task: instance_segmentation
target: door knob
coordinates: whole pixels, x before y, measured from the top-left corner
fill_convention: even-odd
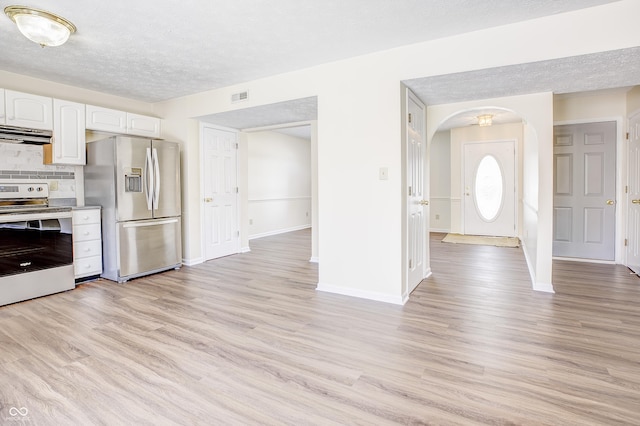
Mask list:
[[[203,200],[208,203],[213,201],[213,198],[208,197]]]
[[[614,205],[615,203],[615,201],[613,200],[607,200],[606,203],[608,205]]]
[[[634,199],[630,202],[632,202],[632,204],[640,204],[640,199]]]
[[[421,205],[425,206],[429,205],[429,201],[427,200],[422,200],[418,203]]]

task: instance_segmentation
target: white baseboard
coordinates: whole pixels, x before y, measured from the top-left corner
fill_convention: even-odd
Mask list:
[[[429,232],[440,233],[450,233],[450,230],[448,229],[441,229],[435,228],[431,228],[430,227]]]
[[[317,257],[311,257],[309,260],[309,262],[314,263],[319,263],[319,258]]]
[[[295,231],[311,228],[310,224],[306,225],[303,225],[289,228],[271,231],[258,234],[250,235],[248,238],[249,240],[266,237]]]
[[[520,238],[521,243],[523,252],[529,271],[532,284],[532,290],[537,291],[551,293],[555,293],[552,283],[543,283],[537,282],[535,271],[527,254],[528,252],[524,239]]]
[[[248,247],[244,247],[240,249],[240,253],[247,253],[251,251],[250,247],[246,246]]]
[[[557,257],[555,256],[551,259],[556,260],[566,261],[581,262],[587,263],[608,264],[616,264],[616,262],[615,261],[603,260],[593,259],[577,258],[561,257]]]
[[[555,293],[553,286],[551,283],[543,283],[536,282],[533,286],[533,290],[536,291],[550,293]]]
[[[355,289],[335,286],[333,285],[318,283],[316,290],[324,292],[338,294],[353,297],[388,303],[399,305],[403,305],[407,302],[406,297],[400,296],[394,296],[386,294]]]
[[[183,265],[188,266],[193,266],[199,264],[204,263],[204,258],[200,257],[199,258],[191,259],[183,259],[182,261]]]

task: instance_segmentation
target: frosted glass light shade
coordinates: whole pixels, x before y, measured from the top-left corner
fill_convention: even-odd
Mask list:
[[[65,43],[68,39],[70,35],[76,31],[76,27],[70,22],[63,18],[49,12],[20,6],[8,6],[4,10],[8,17],[14,21],[23,35],[34,42],[43,46],[59,46]]]
[[[493,125],[492,124],[492,119],[493,115],[489,114],[484,114],[486,115],[481,115],[477,117],[479,126],[484,127]]]

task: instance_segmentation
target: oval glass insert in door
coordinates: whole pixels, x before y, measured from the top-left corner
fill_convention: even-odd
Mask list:
[[[474,199],[480,216],[485,222],[490,222],[496,219],[502,207],[504,199],[504,176],[497,160],[493,155],[485,155],[479,163],[476,173],[474,189]]]

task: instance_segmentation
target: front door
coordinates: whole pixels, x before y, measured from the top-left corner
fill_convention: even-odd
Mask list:
[[[204,220],[204,248],[205,261],[239,252],[239,231],[237,223],[237,184],[236,165],[237,151],[236,132],[226,131],[203,125],[202,129],[203,159],[202,163]]]
[[[408,222],[407,227],[408,289],[409,293],[425,278],[427,261],[427,241],[426,212],[427,200],[425,200],[424,185],[425,142],[424,137],[425,128],[424,111],[424,105],[408,90],[406,119],[407,137],[406,144],[407,160]]]
[[[553,256],[612,261],[615,259],[615,192],[616,156],[616,122],[611,122],[590,123],[554,126],[554,197]]]
[[[464,209],[464,233],[471,235],[500,236],[516,236],[515,173],[515,141],[496,141],[464,144],[464,177],[463,181]]]
[[[629,145],[628,164],[629,168],[628,203],[628,234],[627,257],[627,266],[637,274],[640,274],[640,113],[630,118],[629,125]]]

